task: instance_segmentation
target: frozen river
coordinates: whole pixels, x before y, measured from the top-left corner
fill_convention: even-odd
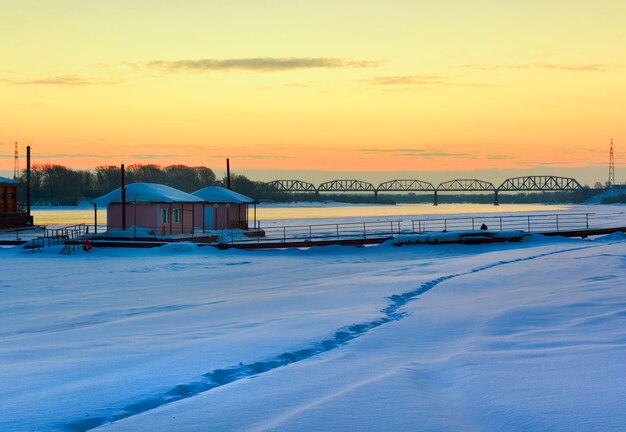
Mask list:
[[[626,402],[623,384],[626,316],[624,235],[620,233],[591,240],[530,237],[513,244],[393,247],[389,242],[372,248],[332,247],[277,251],[224,251],[187,244],[174,244],[152,250],[100,249],[61,256],[61,246],[50,246],[37,254],[20,248],[0,249],[0,259],[13,269],[0,275],[0,427],[1,431],[37,430],[196,431],[208,424],[215,430],[565,430],[619,430],[626,420],[622,407]],[[395,206],[307,205],[261,207],[259,214],[265,224],[413,218],[422,216],[546,213],[593,213],[592,226],[626,226],[626,206],[562,206],[418,205]],[[34,213],[38,223],[61,224],[88,222],[89,208],[39,209]]]
[[[459,430],[464,431],[621,430],[626,422],[624,377],[626,373],[626,293],[623,287],[626,276],[625,236],[620,233],[591,240],[529,237],[518,243],[481,245],[341,247],[275,251],[223,251],[179,243],[151,250],[101,249],[61,256],[61,246],[46,247],[40,254],[17,248],[0,250],[0,262],[11,264],[0,276],[0,431],[196,431],[200,430],[301,431]]]

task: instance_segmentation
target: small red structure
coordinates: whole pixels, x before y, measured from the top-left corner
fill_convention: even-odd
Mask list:
[[[203,199],[207,205],[204,211],[204,226],[206,230],[237,229],[249,230],[249,221],[248,212],[250,203],[254,205],[254,226],[256,226],[256,201],[246,196],[225,188],[217,186],[209,186],[194,192],[193,195]]]
[[[126,186],[125,194],[126,200],[125,207],[122,203],[122,187],[91,201],[97,214],[97,206],[107,206],[107,231],[126,237],[144,237],[150,235],[161,235],[192,234],[199,230],[203,230],[203,221],[205,202],[200,198],[165,185],[146,183],[134,183]]]
[[[16,180],[0,177],[0,228],[17,228],[32,225],[32,219],[28,213],[24,211],[23,204],[18,202],[18,188],[27,186]]]

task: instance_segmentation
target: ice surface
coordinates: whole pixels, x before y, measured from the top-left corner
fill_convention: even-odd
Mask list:
[[[55,246],[36,254],[16,248],[0,250],[0,262],[10,264],[0,277],[0,431],[44,430],[179,431],[228,430],[619,430],[625,422],[626,330],[626,239],[622,233],[591,240],[527,237],[520,243],[394,247],[391,242],[370,248],[337,247],[279,251],[221,251],[183,243],[150,250],[98,249],[64,257]]]

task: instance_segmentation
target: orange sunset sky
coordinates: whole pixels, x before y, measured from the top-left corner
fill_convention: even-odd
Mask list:
[[[222,172],[225,157],[230,157],[236,170],[262,180],[297,175],[304,179],[356,175],[383,178],[396,171],[431,179],[455,172],[501,178],[510,173],[569,173],[585,182],[606,181],[610,138],[615,140],[618,182],[626,177],[623,162],[626,155],[626,2],[622,0],[481,1],[353,0],[311,2],[295,0],[165,1],[0,0],[0,175],[13,171],[13,142],[33,147],[33,163],[48,162],[90,169],[97,165],[143,163],[205,165]]]

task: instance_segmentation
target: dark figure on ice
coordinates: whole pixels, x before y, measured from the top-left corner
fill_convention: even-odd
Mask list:
[[[482,230],[488,230],[488,226],[484,223],[483,223],[480,228]]]

